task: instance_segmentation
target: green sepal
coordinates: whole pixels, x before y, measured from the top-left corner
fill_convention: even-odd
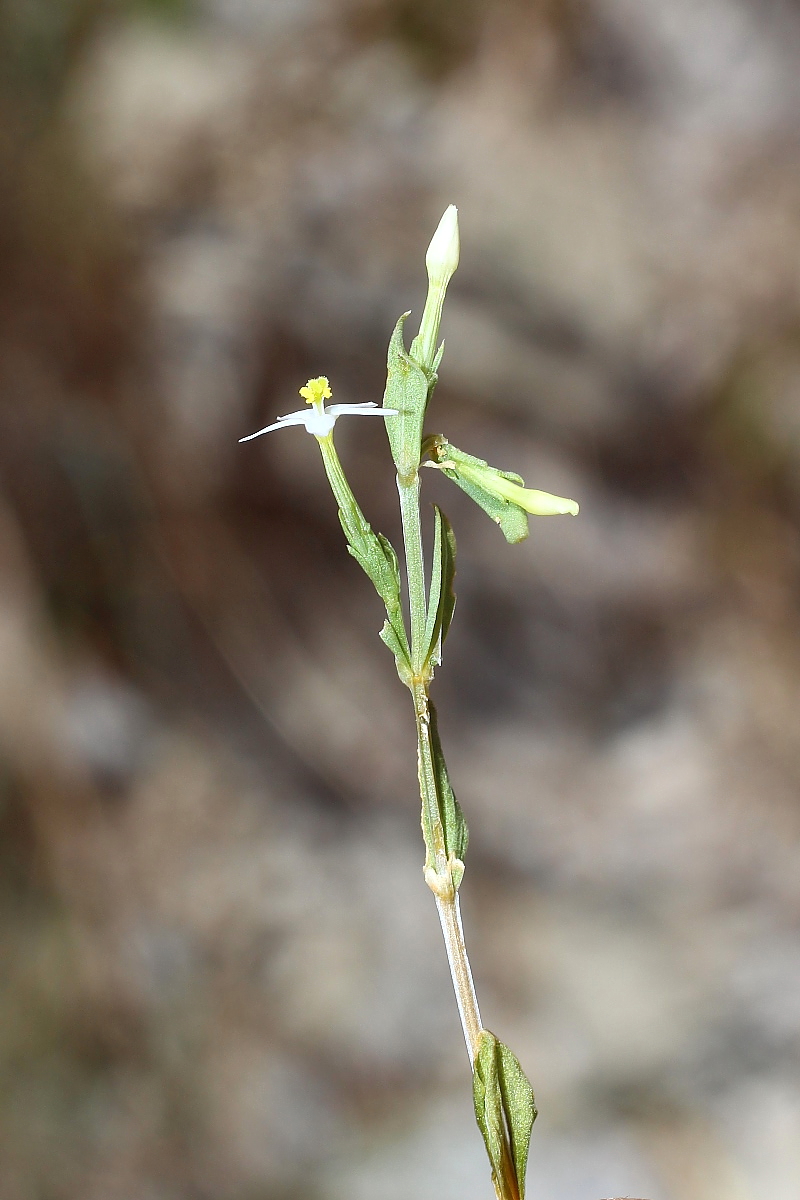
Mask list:
[[[524,482],[519,475],[492,467],[485,461],[461,451],[438,434],[426,438],[423,448],[439,466],[443,473],[455,483],[481,507],[500,527],[507,541],[513,544],[524,540],[529,534],[528,516],[524,509],[484,488],[461,472],[458,467],[477,468],[481,472],[520,485]]]
[[[387,380],[382,407],[398,409],[397,414],[384,418],[394,461],[399,475],[406,478],[413,475],[420,463],[423,420],[432,384],[431,378],[415,359],[406,351],[402,329],[409,314],[404,312],[398,320],[389,343],[387,363]]]
[[[444,839],[444,845],[448,860],[452,863],[456,860],[463,864],[468,844],[468,828],[461,809],[451,786],[439,734],[436,710],[432,702],[428,701],[428,718],[438,814]],[[423,802],[422,817],[422,828],[427,851],[426,867],[436,868],[436,837],[431,814]],[[463,872],[462,868],[457,868],[453,884],[457,887]]]
[[[524,1200],[527,1162],[532,1126],[537,1115],[532,1088],[512,1051],[487,1030],[482,1030],[473,1072],[473,1095],[476,1119],[484,1140],[497,1193],[502,1200]],[[507,1177],[512,1168],[516,1179],[516,1193]]]
[[[451,526],[443,511],[434,505],[435,521],[435,535],[425,639],[424,665],[434,667],[441,663],[441,650],[451,622],[456,602],[453,583],[455,573],[456,541]]]

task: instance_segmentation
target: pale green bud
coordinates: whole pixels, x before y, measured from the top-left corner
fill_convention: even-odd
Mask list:
[[[422,367],[431,374],[435,369],[438,337],[443,305],[448,284],[458,265],[460,248],[457,207],[451,204],[443,215],[430,243],[426,256],[426,265],[429,282],[427,297],[419,332],[411,347],[411,354]]]
[[[426,267],[431,286],[446,287],[458,266],[460,249],[458,218],[458,210],[452,203],[445,211],[433,236],[426,255]]]
[[[459,469],[463,475],[487,491],[516,505],[533,515],[578,515],[579,509],[578,503],[571,499],[556,496],[540,490],[526,488],[502,476],[491,468],[487,471],[470,466],[463,466]]]
[[[576,501],[524,486],[524,481],[519,475],[492,467],[485,461],[465,453],[450,443],[441,435],[430,435],[423,444],[423,452],[430,455],[432,461],[422,465],[433,466],[442,471],[478,503],[498,524],[509,542],[517,542],[527,537],[528,527],[526,514],[542,516],[565,514],[577,515],[580,507]]]

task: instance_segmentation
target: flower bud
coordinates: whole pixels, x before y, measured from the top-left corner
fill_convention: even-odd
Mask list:
[[[411,346],[411,354],[422,367],[431,374],[435,370],[439,329],[447,286],[458,265],[459,259],[459,236],[457,207],[451,204],[443,215],[430,243],[426,256],[426,265],[429,282],[428,291],[419,332]]]
[[[422,449],[432,460],[424,464],[441,470],[463,490],[499,524],[507,540],[512,543],[522,540],[527,536],[528,528],[526,513],[539,516],[558,515],[578,515],[579,505],[575,500],[524,487],[524,480],[515,473],[503,471],[490,465],[485,461],[461,451],[441,435],[435,434],[425,439]]]
[[[445,288],[458,266],[460,249],[458,219],[458,212],[456,206],[451,204],[445,211],[433,236],[426,255],[426,266],[430,284]]]

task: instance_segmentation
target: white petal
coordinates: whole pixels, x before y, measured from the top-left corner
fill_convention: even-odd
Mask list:
[[[327,411],[337,414],[346,413],[352,413],[361,412],[365,410],[375,409],[377,407],[375,402],[362,402],[355,404],[337,404],[328,406]]]
[[[377,407],[374,402],[363,402],[365,403],[333,405],[320,411],[314,407],[282,416],[274,423],[244,438],[239,439],[240,443],[248,441],[269,432],[292,425],[303,425],[309,433],[317,437],[325,437],[331,432],[339,415],[397,415],[398,409]]]
[[[397,414],[398,410],[389,408],[378,408],[372,401],[367,403],[350,405],[344,404],[331,406],[327,411],[336,416],[343,415],[393,415]]]
[[[293,424],[305,424],[307,418],[311,410],[310,408],[305,408],[302,410],[298,410],[292,413],[284,415],[278,417],[278,421],[283,422],[291,422]]]
[[[287,426],[302,424],[306,424],[308,413],[302,412],[282,417],[276,422],[258,431],[239,440],[239,443],[247,442],[264,434]]]

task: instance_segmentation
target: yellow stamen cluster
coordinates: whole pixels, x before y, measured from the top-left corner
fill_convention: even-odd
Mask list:
[[[327,377],[319,377],[314,379],[310,379],[305,386],[299,389],[299,394],[305,399],[308,404],[321,406],[324,400],[332,397],[332,392]]]

